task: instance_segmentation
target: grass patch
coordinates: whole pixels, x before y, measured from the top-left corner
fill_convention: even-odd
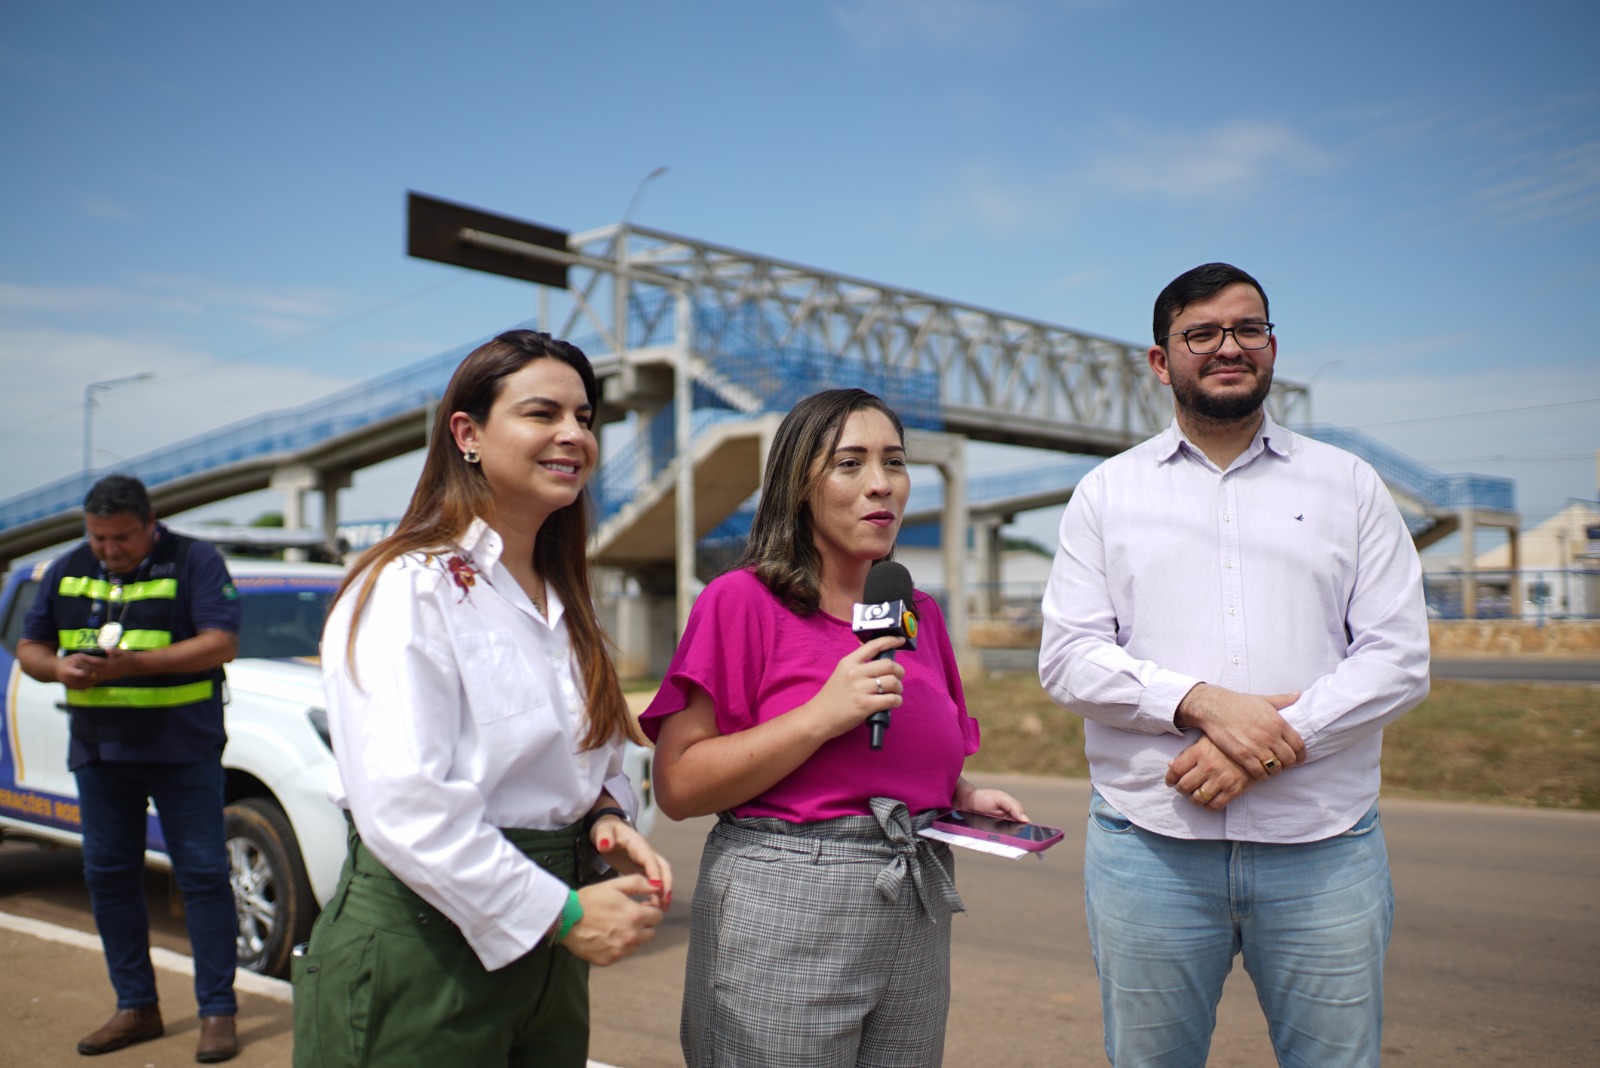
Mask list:
[[[1391,795],[1494,802],[1540,807],[1600,810],[1600,688],[1591,685],[1488,683],[1436,680],[1428,699],[1385,730],[1384,789]],[[983,747],[969,762],[971,770],[1079,777],[1087,777],[1081,718],[1058,707],[1044,693],[1031,673],[1006,673],[968,682],[968,705],[983,727]]]

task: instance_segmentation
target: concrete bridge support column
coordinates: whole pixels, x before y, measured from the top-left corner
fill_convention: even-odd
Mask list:
[[[325,470],[320,472],[319,485],[322,499],[321,522],[325,548],[337,558],[342,551],[339,544],[338,531],[340,514],[338,495],[340,490],[350,488],[353,482],[352,472]]]
[[[306,528],[305,493],[311,490],[320,490],[323,498],[322,516],[328,547],[333,547],[336,540],[337,518],[337,490],[351,486],[351,475],[347,472],[324,471],[305,465],[292,465],[275,470],[269,479],[269,488],[284,491],[283,525],[286,530],[301,530]],[[285,560],[304,561],[307,557],[306,550],[295,548],[285,549]]]
[[[1507,529],[1510,574],[1509,593],[1513,617],[1519,617],[1523,610],[1524,601],[1523,582],[1521,567],[1518,528],[1514,525]]]
[[[1468,507],[1460,510],[1460,528],[1462,561],[1463,565],[1461,594],[1463,618],[1477,618],[1477,563],[1476,540],[1477,518],[1475,509]]]
[[[1002,603],[1001,595],[1003,544],[1002,530],[1010,517],[989,517],[976,522],[977,544],[981,562],[981,602],[983,614],[992,619],[1000,614]]]
[[[947,601],[945,608],[946,622],[959,667],[965,672],[979,670],[981,666],[970,644],[968,630],[969,610],[966,574],[967,540],[970,521],[968,505],[965,460],[966,436],[934,431],[913,430],[908,433],[908,453],[915,462],[934,464],[944,478],[945,488],[941,528],[941,539]]]
[[[663,677],[676,647],[679,631],[676,623],[677,601],[673,580],[676,568],[670,563],[624,568],[625,578],[621,595],[616,602],[615,649],[617,673],[624,678]]]

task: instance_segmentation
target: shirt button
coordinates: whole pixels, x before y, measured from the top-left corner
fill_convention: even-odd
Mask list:
[[[1233,568],[1230,560],[1229,562],[1225,562],[1225,568],[1229,569]]]
[[[1228,608],[1228,615],[1232,616],[1236,615],[1236,609],[1232,608]]]
[[[580,770],[587,771],[589,766],[589,758],[586,756],[580,756],[577,760],[577,764]]]
[[[1238,666],[1239,662],[1239,658],[1236,656],[1231,658],[1233,664]]]

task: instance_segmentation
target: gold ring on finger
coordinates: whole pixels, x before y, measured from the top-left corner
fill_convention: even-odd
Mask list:
[[[1275,756],[1270,756],[1262,761],[1263,766],[1267,772],[1271,772],[1279,766],[1279,762]]]
[[[1213,796],[1205,792],[1203,788],[1197,788],[1195,792],[1195,796],[1200,799],[1202,804],[1210,804],[1214,798]]]

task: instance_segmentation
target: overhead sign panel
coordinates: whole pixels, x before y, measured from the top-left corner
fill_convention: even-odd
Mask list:
[[[408,196],[408,255],[559,288],[568,287],[567,264],[539,257],[539,248],[568,252],[568,234],[545,226],[410,192]]]

